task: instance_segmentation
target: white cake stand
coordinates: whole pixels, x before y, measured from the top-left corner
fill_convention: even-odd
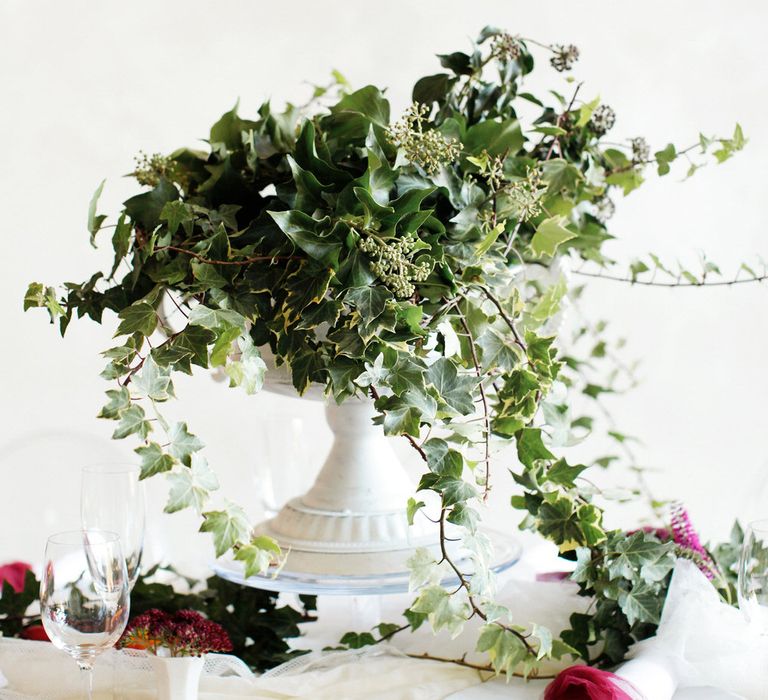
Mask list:
[[[243,564],[230,558],[219,559],[213,564],[214,572],[227,580],[267,590],[309,594],[377,594],[407,591],[409,574],[406,562],[416,548],[427,547],[439,558],[439,535],[437,526],[419,512],[409,528],[406,512],[407,499],[414,495],[415,488],[380,427],[371,423],[375,413],[372,400],[365,398],[351,398],[340,405],[324,396],[321,387],[313,386],[300,398],[326,401],[326,418],[334,436],[333,445],[313,485],[305,494],[291,500],[272,518],[256,525],[255,533],[273,537],[288,554],[285,565],[279,572],[245,578]],[[268,368],[265,390],[298,398],[285,365],[277,368],[268,353],[264,353]],[[499,533],[489,533],[496,546],[495,570],[501,571],[515,563],[521,554],[519,544]],[[466,569],[468,564],[457,543],[452,543],[452,557]]]

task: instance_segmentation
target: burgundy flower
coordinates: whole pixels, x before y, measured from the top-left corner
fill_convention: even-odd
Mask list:
[[[141,648],[157,653],[159,647],[167,647],[173,656],[199,656],[206,653],[231,651],[233,647],[230,639],[224,628],[194,610],[182,610],[172,615],[156,609],[152,609],[133,619],[129,624],[119,644],[124,647]]]
[[[634,700],[639,696],[629,694],[634,691],[628,683],[614,674],[591,667],[582,665],[571,667],[563,671],[547,686],[544,696],[544,700]]]

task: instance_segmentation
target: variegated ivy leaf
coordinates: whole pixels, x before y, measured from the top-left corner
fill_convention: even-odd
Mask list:
[[[196,511],[201,512],[211,492],[219,488],[219,483],[215,474],[209,467],[205,458],[197,452],[191,456],[191,466],[178,469],[167,476],[170,486],[168,502],[165,508],[165,512],[172,513],[192,506]]]
[[[522,639],[511,631],[504,628],[497,624],[487,624],[481,628],[476,647],[477,652],[487,652],[493,667],[497,674],[504,673],[511,675],[519,663],[523,661],[527,655],[527,651]]]
[[[222,326],[227,327],[238,327],[244,332],[246,328],[246,320],[242,315],[231,309],[212,309],[201,304],[192,309],[189,315],[189,324],[199,326],[214,331],[219,330]]]
[[[470,606],[457,595],[453,595],[438,585],[431,585],[422,589],[410,609],[417,613],[426,614],[433,630],[437,632],[445,628],[453,639],[457,637],[461,632],[470,613]]]
[[[151,424],[146,418],[144,409],[134,403],[127,408],[119,413],[119,421],[118,425],[113,433],[113,439],[121,439],[133,434],[137,434],[142,440],[146,439],[149,433],[152,429]]]
[[[135,451],[141,458],[140,469],[140,479],[144,479],[159,473],[170,471],[173,467],[175,462],[174,458],[170,455],[165,453],[160,445],[155,442],[151,442],[146,445],[136,448]]]
[[[162,402],[168,400],[173,395],[173,388],[170,376],[170,368],[158,366],[151,354],[145,359],[141,370],[133,376],[131,382],[136,391],[154,401]]]
[[[551,630],[545,627],[536,624],[531,625],[531,633],[539,640],[539,644],[537,652],[537,659],[540,660],[551,655],[553,646],[553,636]]]
[[[421,547],[416,549],[406,562],[406,564],[410,572],[409,583],[409,590],[414,591],[426,585],[436,585],[449,573],[445,564],[438,564],[432,553],[427,548]]]
[[[264,378],[267,367],[249,334],[243,334],[237,340],[240,353],[240,358],[227,363],[224,370],[230,379],[230,387],[241,386],[248,395],[253,394],[260,390],[263,385]]]
[[[119,418],[121,412],[130,406],[130,393],[126,387],[122,387],[117,390],[107,390],[106,394],[110,401],[99,411],[98,417],[114,420]]]
[[[224,510],[203,512],[204,520],[200,528],[200,532],[209,532],[213,535],[215,551],[217,557],[221,556],[236,544],[248,538],[250,527],[248,519],[242,508],[229,502]]]
[[[364,388],[379,384],[386,375],[383,365],[384,361],[384,357],[383,353],[379,353],[373,363],[364,362],[365,371],[358,376],[353,382],[359,386]]]
[[[169,450],[172,455],[187,464],[192,453],[199,451],[205,444],[197,437],[189,432],[186,422],[176,422],[170,428],[168,437],[170,442]]]
[[[244,562],[244,572],[246,577],[267,573],[271,565],[279,562],[282,555],[282,551],[274,539],[266,536],[257,536],[252,538],[248,544],[242,544],[236,551],[234,559]]]

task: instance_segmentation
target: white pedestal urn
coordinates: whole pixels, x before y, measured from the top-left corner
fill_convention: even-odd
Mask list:
[[[406,561],[417,546],[437,546],[437,534],[435,526],[422,516],[409,528],[406,513],[407,499],[415,493],[415,487],[397,458],[381,428],[371,422],[376,413],[371,400],[367,398],[351,398],[339,405],[328,398],[325,410],[326,418],[334,436],[333,445],[312,487],[305,494],[291,500],[272,518],[258,525],[255,531],[273,537],[289,555],[282,573],[323,576],[367,577],[401,574],[407,570]],[[285,367],[274,367],[270,357],[265,357],[269,368],[265,388],[273,392],[296,397]],[[304,398],[325,400],[320,386],[309,388]]]
[[[158,691],[157,700],[198,700],[199,684],[204,665],[204,657],[200,656],[167,657],[151,655],[150,661],[155,673]]]

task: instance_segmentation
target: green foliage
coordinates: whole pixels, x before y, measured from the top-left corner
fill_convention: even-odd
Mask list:
[[[208,148],[142,158],[134,174],[144,190],[127,200],[115,221],[113,270],[60,291],[34,282],[25,295],[23,308],[44,307],[63,333],[73,317],[87,316],[101,323],[104,310],[117,312],[119,345],[104,351],[108,364],[101,376],[112,383],[99,417],[116,422],[115,439],[137,436],[143,478],[164,474],[170,485],[168,513],[193,507],[220,555],[231,549],[249,574],[276,570],[284,559],[276,542],[252,534],[242,508],[215,500],[218,482],[203,455],[203,444],[183,422],[168,423],[161,405],[174,396],[173,375],[216,366],[248,394],[260,390],[266,368],[259,348],[268,348],[276,363],[288,367],[298,393],[317,383],[338,402],[355,395],[372,395],[384,433],[405,436],[425,459],[425,472],[418,487],[439,501],[438,525],[444,545],[447,526],[454,527],[473,563],[474,576],[462,575],[446,551],[440,564],[424,554],[412,558],[415,601],[405,615],[412,629],[425,622],[456,635],[471,615],[484,621],[478,644],[497,672],[532,672],[540,660],[577,652],[591,662],[615,662],[656,624],[675,553],[651,535],[630,535],[605,528],[594,488],[582,475],[593,464],[572,464],[559,453],[594,427],[590,416],[572,416],[564,391],[580,392],[597,403],[616,383],[590,378],[593,364],[611,357],[612,350],[597,330],[587,358],[561,356],[550,324],[565,297],[580,294],[561,277],[548,283],[528,278],[527,269],[551,266],[559,255],[608,266],[602,247],[611,237],[603,216],[612,193],[628,194],[644,183],[650,163],[664,176],[692,149],[724,162],[747,142],[739,126],[730,139],[701,137],[691,149],[667,145],[653,156],[641,138],[607,146],[602,138],[613,125],[612,110],[597,99],[582,101],[574,84],[537,96],[521,91],[521,79],[535,69],[528,41],[488,27],[470,53],[456,52],[439,57],[445,71],[417,81],[406,116],[392,124],[385,92],[370,84],[356,91],[337,80],[338,100],[325,106],[329,88],[319,88],[310,104],[279,111],[266,102],[252,119],[242,118],[235,105],[211,128]],[[489,542],[477,525],[482,500],[500,474],[492,469],[492,443],[516,446],[519,464],[508,465],[519,490],[511,504],[524,513],[522,526],[535,529],[578,563],[574,579],[595,602],[594,613],[575,617],[560,641],[544,628],[519,626],[493,598]],[[576,46],[549,46],[551,67],[567,72],[579,56]],[[654,257],[630,263],[630,282],[657,271],[673,275]],[[704,260],[701,277],[681,268],[678,278],[696,285],[720,270]],[[88,230],[94,237],[106,219],[96,211],[100,186],[89,207]],[[409,521],[432,511],[418,493],[406,505]],[[366,631],[346,638],[349,647],[380,641]],[[627,438],[611,427],[609,435],[625,450]],[[607,454],[593,463],[603,468],[617,459]],[[449,589],[439,584],[448,575],[457,579]]]

